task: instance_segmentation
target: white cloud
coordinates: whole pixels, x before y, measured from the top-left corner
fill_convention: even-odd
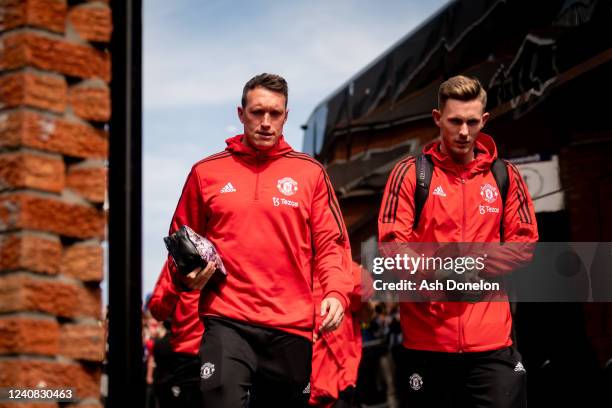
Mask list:
[[[220,33],[206,27],[215,19],[223,20],[228,17],[210,15],[208,9],[194,6],[192,12],[202,16],[201,28],[189,32],[190,38],[178,37],[170,30],[174,26],[170,9],[160,18],[151,22],[145,40],[145,107],[155,107],[233,103],[238,100],[243,83],[255,73],[269,71],[280,73],[289,80],[292,98],[315,95],[320,99],[328,94],[396,41],[425,17],[415,7],[415,3],[389,4],[386,11],[372,15],[372,7],[381,7],[367,3],[344,1],[330,2],[315,1],[307,2],[264,3],[267,15],[250,19],[236,17],[236,23]],[[393,8],[400,8],[401,12],[394,12]]]

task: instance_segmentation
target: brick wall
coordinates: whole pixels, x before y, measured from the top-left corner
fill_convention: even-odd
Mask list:
[[[110,90],[111,60],[108,48],[112,27],[109,1],[23,0],[0,0],[0,387],[69,386],[75,388],[79,406],[99,406],[101,367],[104,354],[100,283],[103,277],[103,253],[101,245],[105,233],[106,217],[103,209],[106,187],[108,140],[106,125],[110,118]],[[40,406],[58,406],[53,403]]]

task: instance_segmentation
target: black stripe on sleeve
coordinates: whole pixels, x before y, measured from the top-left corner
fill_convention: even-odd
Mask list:
[[[521,216],[521,221],[524,223],[532,224],[531,216],[528,205],[527,193],[525,191],[524,185],[522,181],[523,180],[521,175],[517,168],[513,164],[510,167],[515,175],[515,181],[517,184],[517,197],[520,203],[519,209],[519,213]]]
[[[399,162],[395,167],[390,177],[391,183],[389,190],[389,194],[387,196],[385,204],[384,202],[385,209],[383,213],[383,223],[391,223],[395,222],[400,189],[405,175],[407,171],[414,163],[414,157],[409,157]]]
[[[521,179],[515,179],[518,184],[517,195],[521,196],[520,197],[520,203],[519,211],[522,211],[524,215],[525,219],[525,223],[531,224],[531,218],[528,206],[527,201],[526,195],[521,183]]]
[[[211,161],[231,156],[231,153],[227,151],[223,151],[218,153],[217,153],[207,157],[203,159],[196,163],[196,165],[210,161]]]
[[[522,198],[517,188],[516,196],[517,200],[521,203],[519,206],[518,211],[520,219],[522,223],[527,223],[527,221],[525,217],[522,205]]]
[[[394,187],[397,181],[398,176],[406,165],[407,160],[403,160],[398,163],[394,168],[390,176],[391,183],[389,189],[388,196],[387,194],[386,201],[382,204],[384,205],[383,220],[384,224],[389,222],[389,215],[391,204],[393,200],[393,195]]]
[[[340,210],[339,205],[336,200],[334,194],[332,194],[333,189],[330,181],[323,165],[309,155],[292,151],[284,155],[289,158],[293,158],[310,162],[316,165],[321,169],[324,178],[324,182],[326,186],[328,198],[328,205],[337,224],[339,231],[341,240],[345,240],[344,230],[342,227],[342,218]]]
[[[410,169],[412,168],[413,164],[414,163],[409,163],[401,175],[399,181],[395,195],[395,200],[393,210],[391,222],[395,223],[397,216],[397,211],[399,203],[399,193],[404,180],[405,176]]]

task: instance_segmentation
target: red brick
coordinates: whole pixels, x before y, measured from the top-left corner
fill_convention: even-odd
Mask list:
[[[85,324],[63,324],[61,328],[59,340],[59,354],[70,358],[90,361],[103,362],[105,355],[104,331],[101,325]]]
[[[27,4],[22,0],[4,0],[1,6],[3,10],[0,14],[0,30],[9,30],[18,27],[26,25],[26,14],[27,16],[26,8]]]
[[[107,169],[104,167],[81,167],[73,166],[68,171],[66,182],[66,186],[88,200],[95,203],[104,203],[107,179]]]
[[[100,282],[103,278],[103,250],[100,245],[82,244],[75,244],[65,249],[62,258],[60,266],[60,273],[66,276],[72,277],[87,282]]]
[[[58,273],[62,252],[62,247],[59,239],[44,238],[29,234],[23,234],[21,235],[8,235],[0,236],[0,269],[9,270],[26,270],[53,275]]]
[[[108,150],[108,139],[105,132],[96,129],[88,125],[71,121],[54,118],[30,111],[18,111],[0,114],[0,147],[14,147],[25,146],[47,151],[61,153],[68,156],[83,158],[106,158]]]
[[[6,188],[29,188],[58,193],[64,188],[65,168],[64,161],[58,158],[24,152],[12,152],[10,153],[0,154],[0,192]]]
[[[2,108],[8,108],[22,106],[26,106],[33,107],[60,113],[64,113],[67,97],[67,86],[64,78],[56,75],[40,74],[28,72],[20,72],[0,77],[0,100],[2,100]]]
[[[88,398],[99,398],[100,388],[101,368],[98,366],[85,365],[76,363],[64,363],[51,361],[30,359],[9,359],[0,361],[0,387],[13,387],[17,386],[31,388],[43,383],[47,388],[74,388],[77,398],[81,399]]]
[[[101,42],[109,42],[111,38],[112,28],[112,22],[111,9],[103,4],[100,3],[96,4],[82,4],[71,8],[68,14],[68,20],[82,39],[90,41]]]
[[[53,71],[72,76],[83,78],[100,78],[109,83],[111,76],[110,53],[98,50],[88,45],[75,43],[62,39],[52,38],[46,35],[27,31],[25,32],[9,33],[3,36],[4,51],[0,59],[0,70],[20,68],[30,66],[49,71]]]
[[[41,279],[25,274],[9,274],[0,276],[0,312],[17,312],[28,311],[41,312],[64,317],[75,317],[81,314],[79,300],[79,287],[73,283],[49,279]]]
[[[25,354],[56,355],[60,348],[60,330],[59,325],[55,319],[41,319],[18,317],[5,317],[0,319],[0,354]]]
[[[86,120],[99,121],[108,121],[111,115],[110,92],[109,88],[105,85],[100,87],[98,86],[76,85],[70,89],[69,95],[68,99],[74,113],[78,116]]]
[[[76,314],[77,317],[92,317],[100,320],[102,317],[102,293],[99,287],[78,286],[77,298],[79,304],[79,308]]]
[[[0,196],[0,230],[27,229],[50,232],[73,238],[101,238],[104,234],[104,225],[105,221],[103,212],[92,207],[76,204],[67,203],[55,198],[41,197],[25,193],[14,193]]]
[[[63,33],[64,29],[66,14],[66,2],[61,0],[4,0],[2,3],[3,12],[0,16],[0,29],[6,30],[24,26],[37,27],[51,31]]]

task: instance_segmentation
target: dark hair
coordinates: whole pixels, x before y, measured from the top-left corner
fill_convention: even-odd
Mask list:
[[[288,96],[288,86],[286,80],[282,77],[276,74],[262,73],[250,79],[244,86],[242,96],[241,102],[243,109],[246,105],[248,92],[258,87],[262,87],[271,91],[282,94],[285,98],[285,106],[287,106]]]

